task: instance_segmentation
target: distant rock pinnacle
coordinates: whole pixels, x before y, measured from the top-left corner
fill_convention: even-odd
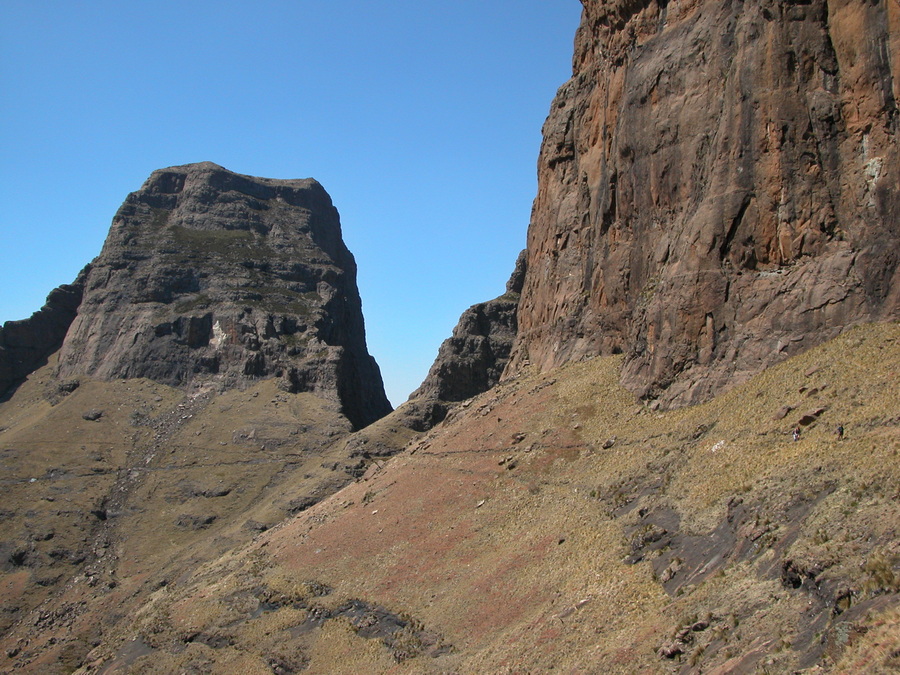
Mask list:
[[[75,316],[82,297],[84,279],[88,269],[84,269],[73,284],[64,285],[55,289],[48,295],[45,305],[28,319],[6,322],[0,329],[0,396],[4,395],[17,382],[45,363],[47,358],[59,348]]]
[[[410,397],[410,404],[406,406],[407,417],[413,428],[426,429],[441,421],[447,413],[452,404],[469,398],[488,390],[499,382],[506,366],[517,330],[517,309],[525,273],[525,251],[522,251],[506,287],[506,292],[493,300],[476,304],[463,312],[451,336],[442,343],[437,357],[423,383]]]

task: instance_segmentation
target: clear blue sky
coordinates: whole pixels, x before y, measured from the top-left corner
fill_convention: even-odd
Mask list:
[[[570,76],[573,39],[582,8],[578,0],[376,0],[139,1],[3,0],[0,11],[0,321],[25,318],[41,307],[49,290],[69,281],[99,252],[116,209],[156,168],[208,160],[240,173],[273,178],[317,178],[329,192],[341,214],[344,240],[357,259],[369,349],[380,364],[389,398],[397,406],[417,387],[463,309],[501,294],[525,238],[536,182],[541,127],[556,89]]]

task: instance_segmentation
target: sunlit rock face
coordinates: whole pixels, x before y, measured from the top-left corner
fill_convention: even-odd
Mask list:
[[[518,314],[518,335],[508,372],[513,374],[527,362],[546,368],[596,354],[626,352],[622,382],[640,396],[668,405],[697,402],[773,363],[831,337],[853,323],[897,317],[900,312],[900,217],[897,95],[900,70],[900,8],[888,2],[825,1],[586,0],[576,42],[572,77],[558,92],[545,126],[538,171],[539,187],[528,235],[527,273]]]
[[[342,241],[339,216],[324,188],[314,180],[274,180],[238,175],[209,162],[156,170],[139,190],[129,195],[115,216],[108,238],[84,280],[84,297],[60,352],[59,377],[87,374],[102,379],[146,377],[167,384],[181,384],[200,378],[216,381],[229,388],[262,378],[279,377],[286,391],[311,391],[336,402],[355,426],[364,426],[390,411],[378,367],[368,354],[354,259]]]

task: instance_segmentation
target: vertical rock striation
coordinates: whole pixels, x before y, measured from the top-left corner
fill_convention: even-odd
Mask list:
[[[355,426],[363,426],[390,412],[377,365],[367,351],[354,259],[342,241],[339,217],[326,191],[314,180],[274,180],[238,175],[209,162],[156,170],[138,192],[129,195],[116,215],[102,251],[84,279],[84,298],[60,351],[59,376],[83,374],[105,379],[145,377],[174,386],[199,377],[215,377],[231,387],[256,378],[278,377],[289,391],[311,391],[335,401]]]
[[[697,402],[767,366],[829,338],[849,324],[900,316],[900,215],[897,99],[900,87],[900,4],[886,1],[824,0],[586,0],[576,43],[572,78],[559,90],[545,125],[539,165],[539,189],[528,234],[528,268],[519,309],[519,332],[508,371],[514,372],[527,361],[545,368],[592,355],[625,351],[624,384],[639,395],[669,405]]]

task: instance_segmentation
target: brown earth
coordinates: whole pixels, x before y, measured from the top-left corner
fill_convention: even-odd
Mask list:
[[[10,616],[3,646],[8,671],[61,672],[80,665],[80,672],[414,673],[539,672],[892,672],[900,663],[900,550],[899,545],[900,453],[900,324],[862,326],[767,371],[706,404],[668,412],[652,412],[618,384],[623,357],[601,357],[558,369],[548,376],[532,370],[456,407],[442,424],[412,440],[404,451],[319,503],[239,542],[238,530],[250,515],[270,524],[277,510],[260,495],[257,507],[196,508],[229,497],[196,496],[205,491],[271,481],[272,466],[260,477],[218,481],[224,466],[186,467],[163,484],[146,477],[140,503],[148,512],[106,518],[132,521],[113,544],[118,574],[91,583],[91,560],[75,564],[71,582],[44,591],[45,603]],[[15,398],[4,405],[3,447],[18,424],[34,424],[45,414]],[[42,573],[25,565],[6,570],[0,582],[8,608],[28,576]],[[185,431],[212,430],[218,397],[212,398]],[[20,488],[49,491],[47,463],[36,460],[22,475],[43,477]],[[181,515],[219,515],[206,529],[194,521],[178,524]],[[34,526],[47,522],[42,507],[27,517]],[[245,393],[231,405],[250,405],[259,400]],[[125,420],[105,413],[94,425]],[[66,492],[58,500],[84,498],[84,493]],[[800,441],[790,439],[796,425],[803,424]],[[150,524],[151,507],[166,515]],[[178,399],[160,388],[166,406]]]
[[[336,403],[308,393],[290,394],[278,388],[276,379],[263,380],[244,390],[219,391],[204,384],[183,391],[144,379],[105,382],[83,377],[61,390],[54,356],[48,365],[32,374],[0,408],[0,461],[3,467],[0,548],[2,563],[0,630],[11,640],[4,647],[19,666],[27,644],[39,640],[44,650],[55,626],[69,626],[78,638],[65,641],[63,651],[52,649],[30,666],[40,672],[70,672],[110,625],[129,620],[134,602],[175,581],[199,563],[213,559],[352,481],[385,448],[401,447],[412,431],[375,424],[356,434]]]

